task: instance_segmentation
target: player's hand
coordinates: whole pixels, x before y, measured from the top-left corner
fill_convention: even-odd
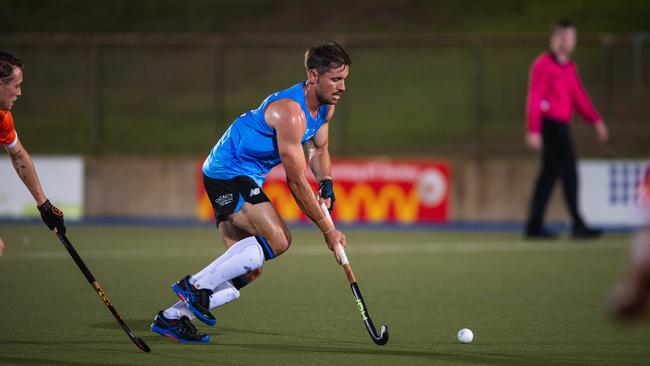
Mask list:
[[[2,257],[4,249],[4,244],[1,238],[0,239],[0,257]]]
[[[46,200],[46,202],[39,206],[37,206],[40,212],[41,216],[43,220],[50,230],[52,230],[56,233],[65,234],[66,228],[64,222],[64,216],[63,212],[51,204],[49,200]]]
[[[528,147],[535,151],[540,151],[542,146],[542,141],[541,136],[539,133],[535,133],[529,132],[526,136],[526,143]]]
[[[329,249],[333,251],[335,257],[338,263],[340,263],[340,259],[338,253],[335,249],[336,249],[338,245],[342,245],[344,249],[347,244],[345,235],[340,231],[336,229],[332,229],[332,230],[328,232],[323,234],[327,245]]]
[[[604,122],[600,121],[595,126],[598,139],[601,143],[606,143],[609,139],[609,130],[607,126]]]
[[[324,201],[330,212],[332,211],[334,207],[335,197],[332,179],[324,179],[319,182],[319,197]]]

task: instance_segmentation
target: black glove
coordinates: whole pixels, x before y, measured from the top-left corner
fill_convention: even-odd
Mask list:
[[[37,206],[43,220],[50,230],[56,229],[56,233],[65,234],[66,230],[63,217],[64,216],[63,212],[51,204],[52,203],[48,200],[40,206]]]
[[[324,179],[319,182],[319,194],[320,198],[325,199],[330,198],[331,200],[330,205],[328,208],[330,212],[334,209],[335,196],[333,188],[333,183],[331,179]]]

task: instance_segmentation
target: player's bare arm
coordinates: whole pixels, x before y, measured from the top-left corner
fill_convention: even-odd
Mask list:
[[[45,203],[47,199],[44,193],[32,160],[29,154],[19,140],[16,145],[10,148],[9,147],[5,147],[9,154],[13,166],[16,172],[27,188],[39,206]]]
[[[310,168],[318,180],[331,179],[331,160],[329,150],[329,144],[328,131],[329,123],[325,123],[319,130],[312,139],[306,142]],[[333,114],[334,106],[330,106],[330,114]]]
[[[335,229],[333,225],[322,212],[307,179],[306,174],[307,163],[304,154],[301,142],[301,138],[306,128],[306,117],[297,103],[289,100],[280,100],[271,104],[265,112],[266,122],[277,132],[277,141],[279,153],[286,173],[288,185],[298,205],[302,210],[319,228],[323,233],[328,246],[331,250],[339,243],[346,245],[345,236],[339,231]],[[334,250],[337,260],[339,259],[337,254]]]
[[[331,105],[328,112],[327,121],[319,130],[312,139],[306,143],[310,167],[319,182],[319,195],[324,201],[326,205],[331,211],[335,200],[331,172],[331,160],[329,150],[329,122],[334,114],[335,106]]]
[[[49,202],[44,192],[39,179],[33,162],[29,154],[19,140],[14,147],[5,147],[9,154],[13,166],[16,172],[31,194],[36,202],[42,218],[49,229],[61,234],[65,234],[66,230],[63,217],[63,212]]]

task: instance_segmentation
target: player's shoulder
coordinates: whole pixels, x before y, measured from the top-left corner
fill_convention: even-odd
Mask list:
[[[0,109],[0,125],[4,127],[7,126],[13,126],[13,117],[11,113],[11,111],[7,110]]]
[[[274,101],[270,103],[266,109],[267,112],[278,113],[282,114],[283,117],[300,118],[304,118],[304,112],[298,102],[290,98],[283,98]]]
[[[0,110],[0,144],[7,146],[12,147],[14,146],[17,140],[17,136],[15,130],[13,122],[13,118],[9,110]]]
[[[265,115],[267,122],[271,127],[276,128],[279,124],[286,125],[295,125],[304,124],[306,121],[306,117],[300,105],[295,100],[288,98],[283,98],[274,101],[267,106],[265,113]]]

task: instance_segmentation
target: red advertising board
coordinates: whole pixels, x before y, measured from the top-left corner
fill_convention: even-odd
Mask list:
[[[450,171],[447,163],[438,161],[398,160],[335,160],[332,164],[332,172],[336,200],[333,218],[339,222],[350,223],[397,223],[401,224],[443,222],[448,220],[449,212]],[[263,189],[282,217],[289,222],[294,222],[307,220],[296,204],[287,185],[284,170],[281,165],[274,168],[268,175]],[[203,189],[199,198],[199,218],[207,220],[213,218],[212,208]],[[315,178],[309,173],[309,180],[316,192],[317,186]]]

